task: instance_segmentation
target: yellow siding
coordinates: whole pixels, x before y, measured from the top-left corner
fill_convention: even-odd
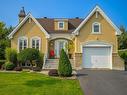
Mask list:
[[[93,14],[93,15],[81,29],[80,28],[79,34],[76,38],[75,41],[76,47],[75,52],[80,53],[81,51],[81,47],[80,47],[82,43],[85,43],[89,41],[96,41],[98,39],[99,41],[103,41],[109,43],[113,45],[113,52],[117,52],[117,38],[115,34],[115,29],[103,18],[101,14],[98,15],[98,17],[97,19],[95,14]],[[97,22],[101,23],[101,34],[94,34],[90,33],[92,32],[92,23],[95,23],[93,22]]]
[[[68,20],[63,20],[61,21],[64,22],[64,29],[61,29],[67,31],[68,29]],[[59,30],[58,23],[58,22],[62,20],[56,20],[54,20],[54,26],[55,30]]]
[[[24,36],[28,37],[28,46],[30,49],[30,39],[35,36],[37,36],[41,38],[41,47],[40,51],[43,53],[46,53],[47,51],[47,40],[45,36],[44,32],[42,32],[38,26],[34,23],[35,22],[31,20],[30,24],[29,21],[26,21],[26,22],[14,35],[13,39],[11,41],[11,47],[17,50],[18,48],[18,38],[22,36]]]

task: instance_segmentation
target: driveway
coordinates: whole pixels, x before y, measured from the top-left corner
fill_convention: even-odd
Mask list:
[[[85,94],[86,95],[127,95],[127,72],[123,71],[119,71],[103,70],[87,70],[84,69],[77,71],[78,75],[77,76],[80,82],[81,87]]]

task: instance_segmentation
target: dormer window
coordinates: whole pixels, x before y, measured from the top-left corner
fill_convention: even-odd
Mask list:
[[[64,29],[64,22],[60,21],[59,23],[58,21],[58,28],[60,29]]]
[[[93,34],[97,34],[101,33],[100,28],[100,23],[96,22],[95,21],[92,25],[92,32]]]

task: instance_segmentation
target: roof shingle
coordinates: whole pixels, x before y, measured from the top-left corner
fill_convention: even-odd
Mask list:
[[[52,18],[36,18],[37,20],[44,29],[49,33],[72,33],[79,25],[83,20],[84,19],[78,18],[74,18],[68,19],[68,31],[65,32],[64,30],[55,30],[54,27],[54,20],[56,19]]]

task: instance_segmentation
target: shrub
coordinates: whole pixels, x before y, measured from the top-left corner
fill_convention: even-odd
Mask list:
[[[48,74],[50,76],[58,76],[58,70],[54,69],[53,69],[49,71]]]
[[[37,60],[39,57],[39,51],[36,49],[30,48],[28,48],[23,50],[18,54],[17,58],[19,62],[24,63],[28,60],[32,63],[32,60]]]
[[[43,66],[44,54],[43,53],[39,53],[39,57],[36,61],[36,63],[37,67],[43,68],[41,67]]]
[[[0,68],[1,70],[2,66],[5,62],[5,60],[0,60]]]
[[[16,64],[17,60],[17,54],[16,50],[10,48],[6,48],[5,53],[6,60],[15,64]]]
[[[15,67],[14,70],[17,71],[22,71],[22,67]]]
[[[10,62],[6,62],[5,65],[5,69],[8,70],[13,70],[15,66],[14,64]]]
[[[127,50],[123,50],[125,51],[119,51],[119,55],[123,60],[124,58],[124,60],[127,65]]]
[[[69,59],[65,51],[64,52],[64,48],[63,50],[62,48],[59,61],[58,72],[60,76],[66,76],[64,77],[68,76],[71,76],[72,72],[72,67]]]

